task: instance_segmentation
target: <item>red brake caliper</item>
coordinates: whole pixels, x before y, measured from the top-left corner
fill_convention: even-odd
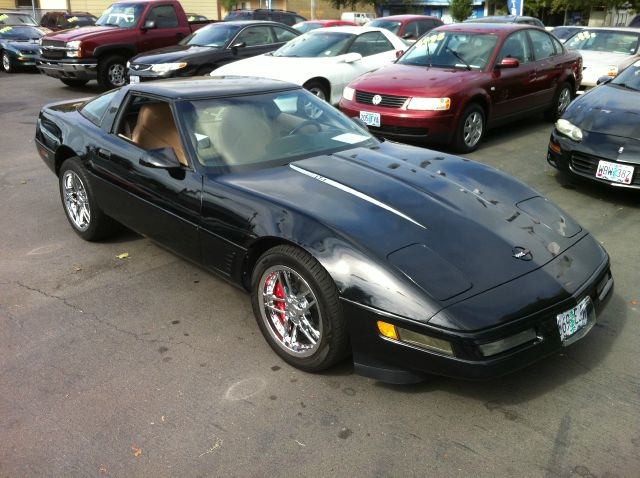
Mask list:
[[[279,301],[274,301],[277,308],[283,311],[282,313],[277,313],[282,323],[285,324],[286,320],[285,314],[286,310],[286,303]],[[279,279],[274,289],[274,295],[281,299],[286,299]]]

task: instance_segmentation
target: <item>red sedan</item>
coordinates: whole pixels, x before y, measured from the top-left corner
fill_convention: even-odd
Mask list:
[[[339,26],[359,26],[359,24],[350,21],[338,20],[312,20],[300,22],[294,25],[293,24],[293,28],[303,33],[320,28]]]
[[[514,24],[456,24],[437,28],[421,38],[393,64],[353,80],[344,90],[339,108],[348,115],[361,118],[375,135],[418,140],[430,143],[449,142],[458,152],[468,152],[476,149],[487,128],[506,123],[520,117],[544,111],[547,118],[554,121],[565,111],[580,84],[582,77],[582,58],[578,53],[567,50],[558,40],[541,28]]]
[[[408,14],[403,15],[397,15],[379,18],[368,23],[367,26],[387,29],[401,38],[410,41],[415,41],[424,34],[439,26],[443,25],[443,21],[436,17]]]

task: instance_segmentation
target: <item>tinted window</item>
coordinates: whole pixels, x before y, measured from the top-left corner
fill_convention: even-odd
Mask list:
[[[333,57],[344,53],[347,46],[355,35],[347,33],[337,32],[330,31],[333,29],[322,29],[317,31],[304,34],[290,41],[274,52],[272,56],[297,57]]]
[[[80,111],[82,115],[95,124],[99,126],[106,111],[114,96],[119,91],[111,91],[95,98],[87,103],[85,105]]]
[[[303,33],[320,28],[322,28],[322,24],[318,23],[302,22],[304,23],[298,23],[292,27]]]
[[[394,48],[381,32],[368,32],[358,36],[354,41],[349,49],[349,52],[359,53],[364,57],[382,53],[392,50]]]
[[[272,27],[275,33],[277,41],[280,42],[286,42],[298,36],[294,33],[290,31],[280,27],[274,27],[276,26]]]
[[[505,41],[496,60],[496,64],[500,63],[503,59],[508,57],[517,59],[521,63],[526,63],[532,61],[533,58],[530,49],[528,40],[525,31],[520,31],[509,35]]]
[[[413,21],[406,24],[403,34],[403,38],[418,38],[419,34],[418,29],[418,23],[417,21]]]
[[[381,20],[375,20],[370,22],[368,26],[385,29],[390,31],[395,34],[399,34],[398,33],[402,25],[402,22],[397,21]]]
[[[439,25],[433,20],[420,20],[417,22],[418,28],[418,36],[420,36],[434,28]]]
[[[540,60],[548,58],[555,55],[556,51],[551,38],[547,33],[541,31],[530,29],[528,32],[531,39],[533,46],[533,51],[535,60]]]
[[[230,39],[239,31],[240,27],[235,25],[231,25],[224,23],[217,23],[199,29],[181,41],[180,44],[197,45],[215,47],[224,47]]]
[[[556,54],[562,54],[564,51],[563,47],[560,41],[557,39],[553,37],[551,37],[553,43],[555,48]]]
[[[238,42],[244,42],[248,46],[254,46],[275,43],[272,34],[270,26],[258,26],[256,27],[251,27],[244,30],[239,34],[235,41]]]
[[[25,26],[6,26],[4,27],[0,27],[0,39],[9,40],[28,40],[37,39],[41,38],[44,34],[44,30],[39,27]]]
[[[146,20],[154,20],[157,28],[174,28],[179,26],[179,22],[173,5],[163,5],[159,6],[153,7],[148,15]]]
[[[634,32],[609,31],[603,30],[583,30],[572,37],[566,42],[565,46],[570,49],[611,52],[617,52],[621,53],[632,54],[636,52],[638,48],[638,44],[639,34]]]
[[[39,25],[31,16],[27,14],[15,13],[10,12],[0,14],[0,25]]]
[[[307,20],[306,19],[300,16],[294,16],[295,23],[303,22]]]

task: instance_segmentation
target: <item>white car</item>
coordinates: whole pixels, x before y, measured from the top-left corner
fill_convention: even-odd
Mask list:
[[[231,75],[252,76],[283,80],[301,85],[319,97],[334,105],[339,103],[344,87],[353,79],[391,63],[397,58],[397,53],[407,49],[407,44],[388,30],[367,27],[340,26],[310,31],[292,40],[274,52],[234,62],[216,69],[210,76]]]
[[[640,58],[640,30],[629,28],[604,27],[594,28],[588,27],[577,33],[565,42],[565,46],[570,49],[579,51],[583,58],[583,74],[581,89],[589,89],[595,87],[598,79],[604,76],[615,76],[625,68]]]

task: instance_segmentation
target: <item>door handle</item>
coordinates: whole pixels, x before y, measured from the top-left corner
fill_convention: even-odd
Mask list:
[[[97,151],[98,156],[99,156],[105,159],[111,159],[111,152],[103,148],[98,148]]]

